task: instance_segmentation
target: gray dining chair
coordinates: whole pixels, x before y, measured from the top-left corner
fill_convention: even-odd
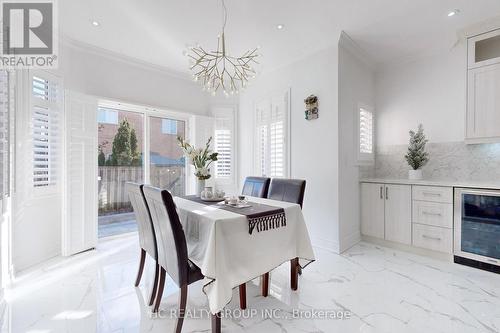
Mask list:
[[[306,180],[295,179],[273,178],[270,184],[267,197],[269,199],[294,203],[299,204],[302,209],[306,184]],[[298,258],[290,259],[291,269],[291,290],[298,290],[298,275],[302,273]],[[262,295],[267,298],[269,291],[269,272],[262,275],[261,279]]]
[[[135,215],[138,228],[140,250],[140,260],[139,267],[135,282],[135,287],[139,286],[145,265],[146,253],[155,260],[155,275],[150,298],[149,299],[149,305],[152,305],[155,297],[159,274],[158,255],[155,231],[148,206],[143,195],[143,185],[137,184],[138,183],[127,182],[125,185],[125,189],[128,194]]]
[[[150,209],[152,219],[155,230],[158,247],[158,262],[160,266],[160,276],[156,298],[153,312],[157,312],[162,298],[167,273],[180,289],[179,308],[175,332],[180,333],[182,328],[186,308],[188,287],[191,284],[204,278],[204,277],[199,267],[189,260],[186,240],[184,231],[177,212],[172,196],[169,191],[149,186],[144,186],[143,191],[146,201]],[[216,322],[216,318],[211,319]]]
[[[242,195],[264,198],[266,197],[268,192],[269,186],[271,179],[264,177],[254,177],[246,177],[243,187],[242,191]]]
[[[266,198],[268,192],[269,186],[271,179],[266,177],[255,177],[251,176],[246,178],[243,187],[242,191],[242,195],[264,198]],[[242,309],[246,309],[246,283],[244,283],[239,285],[240,307]]]

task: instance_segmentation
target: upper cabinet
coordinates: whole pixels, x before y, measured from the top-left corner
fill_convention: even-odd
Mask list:
[[[466,143],[479,143],[500,142],[500,106],[500,30],[496,30],[491,32],[470,38],[468,40],[467,110],[466,119]]]
[[[469,69],[500,63],[500,29],[494,31],[482,34],[468,39],[468,67]]]

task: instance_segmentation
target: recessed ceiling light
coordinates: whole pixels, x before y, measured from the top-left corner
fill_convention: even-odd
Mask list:
[[[97,27],[101,24],[97,21],[93,20],[91,23],[94,27]]]
[[[279,24],[275,27],[279,30],[281,30],[285,27],[284,26],[283,24]]]
[[[454,9],[456,10],[451,11],[448,13],[448,17],[451,17],[456,15],[460,13],[460,10],[458,9]]]

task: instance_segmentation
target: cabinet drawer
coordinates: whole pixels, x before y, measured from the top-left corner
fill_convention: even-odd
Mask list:
[[[453,238],[452,233],[452,229],[443,228],[424,225],[413,223],[413,233],[412,240],[413,246],[419,247],[431,250],[436,251],[452,254],[452,240]]]
[[[442,187],[420,186],[412,186],[412,192],[413,200],[427,201],[434,202],[444,203],[448,203],[453,204],[453,189],[450,187]]]
[[[439,227],[452,228],[453,226],[453,205],[449,204],[432,202],[420,201],[413,201],[413,207],[412,220],[414,223],[418,223],[428,225]]]

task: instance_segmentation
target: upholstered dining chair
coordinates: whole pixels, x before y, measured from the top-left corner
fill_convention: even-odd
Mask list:
[[[243,187],[242,191],[242,195],[264,198],[267,196],[269,186],[271,179],[264,177],[246,177]]]
[[[266,177],[255,177],[251,176],[246,178],[243,187],[242,191],[242,195],[251,196],[255,197],[266,198],[268,192],[269,186],[271,179]],[[244,283],[239,286],[240,306],[241,309],[246,309],[246,283]]]
[[[149,299],[149,305],[152,305],[155,297],[159,274],[158,255],[155,232],[148,207],[143,194],[143,185],[137,184],[138,183],[127,182],[125,188],[129,196],[135,215],[138,228],[139,242],[141,250],[140,255],[140,262],[135,284],[136,288],[138,286],[141,280],[145,264],[146,253],[154,259],[156,263],[154,281],[152,288],[151,295]]]
[[[302,209],[303,204],[306,182],[305,180],[295,179],[291,179],[273,178],[270,184],[267,197],[269,199],[294,203],[299,204]],[[298,290],[298,275],[301,274],[301,269],[298,258],[295,258],[290,261],[291,267],[291,286],[292,290]],[[269,291],[269,272],[262,275],[261,279],[262,295],[267,298]]]
[[[177,333],[181,332],[186,307],[187,299],[188,285],[204,278],[200,268],[189,260],[186,240],[184,231],[179,218],[172,196],[169,191],[149,186],[144,186],[143,191],[146,201],[150,209],[152,219],[155,230],[158,247],[158,262],[160,266],[160,278],[153,312],[157,312],[162,298],[167,273],[176,284],[180,287],[179,310],[175,331]]]

